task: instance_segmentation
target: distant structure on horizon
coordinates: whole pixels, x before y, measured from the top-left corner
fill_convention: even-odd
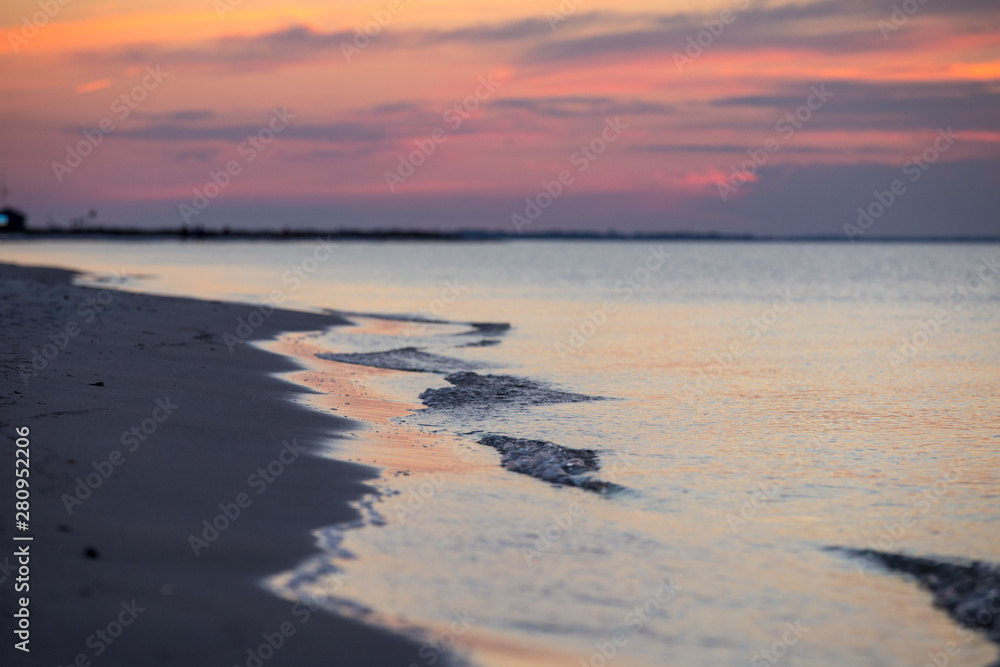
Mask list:
[[[7,232],[18,232],[25,231],[27,215],[19,210],[9,206],[0,209],[0,231]]]

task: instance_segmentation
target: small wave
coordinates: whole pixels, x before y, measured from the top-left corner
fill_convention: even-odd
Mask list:
[[[570,402],[581,402],[602,399],[600,398],[556,390],[543,383],[517,377],[504,375],[479,375],[473,371],[451,373],[444,379],[455,386],[436,389],[427,389],[418,396],[428,407],[438,409],[448,409],[472,407],[485,407],[500,404],[525,406]]]
[[[411,322],[421,324],[440,324],[444,325],[455,324],[465,324],[465,323],[424,317],[419,315],[373,313],[357,311],[348,311],[326,308],[319,311],[325,314],[338,316],[346,318],[353,317],[398,322]]]
[[[497,337],[507,333],[511,328],[510,323],[501,323],[479,322],[481,323],[470,322],[469,324],[473,329],[456,335],[482,335],[486,336]]]
[[[600,493],[623,488],[617,485],[596,478],[588,474],[600,470],[599,456],[594,450],[568,448],[546,441],[517,438],[492,434],[479,439],[479,443],[496,449],[501,455],[501,465],[508,470],[533,477],[551,483],[578,487],[583,489]]]
[[[501,341],[499,339],[491,338],[482,339],[482,340],[466,343],[459,346],[465,348],[482,347],[486,347],[498,345]]]
[[[422,315],[360,312],[361,311],[346,311],[326,308],[321,310],[324,314],[340,316],[346,318],[354,317],[399,322],[411,322],[417,324],[462,325],[472,327],[468,330],[453,335],[480,335],[488,337],[498,337],[507,333],[512,327],[510,323],[496,322],[468,322],[439,319]]]
[[[402,371],[440,373],[452,373],[456,371],[484,367],[481,363],[467,361],[425,352],[418,348],[409,347],[397,349],[366,353],[318,353],[316,357],[346,363]]]
[[[934,606],[944,610],[957,622],[966,627],[984,633],[994,644],[1000,644],[1000,614],[995,613],[995,606],[1000,600],[1000,567],[979,561],[948,561],[916,557],[867,549],[855,549],[830,546],[830,550],[845,552],[854,558],[857,566],[874,565],[911,576],[934,596]]]

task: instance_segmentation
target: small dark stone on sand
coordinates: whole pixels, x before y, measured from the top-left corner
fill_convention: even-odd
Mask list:
[[[103,381],[99,381],[101,382],[91,383],[90,387],[91,386],[98,386],[102,387],[105,386]]]
[[[97,549],[93,547],[86,547],[84,551],[84,556],[88,559],[96,560],[99,559],[99,553]]]

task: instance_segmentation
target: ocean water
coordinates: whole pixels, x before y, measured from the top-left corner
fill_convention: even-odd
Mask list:
[[[322,555],[260,582],[279,596],[314,599],[331,610],[410,633],[424,641],[422,666],[436,664],[447,647],[480,665],[925,665],[951,641],[960,649],[947,664],[983,666],[996,659],[996,646],[962,633],[916,584],[828,547],[874,548],[919,555],[1000,561],[1000,345],[1000,271],[997,245],[518,241],[483,243],[342,242],[330,248],[317,243],[23,242],[0,245],[0,260],[81,268],[97,283],[116,270],[128,275],[126,289],[260,303],[280,297],[282,307],[345,312],[355,325],[284,337],[263,347],[298,357],[304,369],[286,379],[321,390],[302,401],[358,420],[358,429],[331,441],[329,456],[376,465],[382,472],[354,525],[317,528]]]

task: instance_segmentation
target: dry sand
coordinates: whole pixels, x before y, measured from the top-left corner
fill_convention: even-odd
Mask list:
[[[295,368],[288,359],[240,343],[231,353],[222,338],[255,309],[251,306],[143,295],[73,286],[68,271],[0,265],[0,377],[0,431],[3,443],[0,459],[0,568],[17,567],[14,549],[30,543],[30,655],[14,650],[13,616],[20,594],[12,591],[17,572],[0,570],[2,609],[0,665],[217,665],[362,666],[426,664],[413,641],[278,599],[256,585],[260,578],[288,569],[314,552],[310,529],[354,519],[349,503],[369,490],[363,482],[376,476],[374,469],[311,454],[352,423],[287,401],[299,388],[269,375]],[[22,533],[14,527],[15,427],[30,428],[30,529]],[[344,322],[333,317],[275,310],[254,333],[253,339],[271,338],[281,332],[317,330]],[[188,539],[242,494],[251,502],[197,557]],[[74,322],[79,331],[45,368],[26,378],[33,354]],[[111,474],[81,503],[66,507],[80,480],[106,465],[115,450]],[[283,626],[289,635],[274,653],[258,663],[249,655]],[[307,450],[296,458],[287,452],[278,476],[250,476],[280,458],[286,440]],[[34,536],[31,542],[13,543],[14,533]],[[157,404],[177,404],[168,417]],[[144,439],[122,436],[135,426]]]

